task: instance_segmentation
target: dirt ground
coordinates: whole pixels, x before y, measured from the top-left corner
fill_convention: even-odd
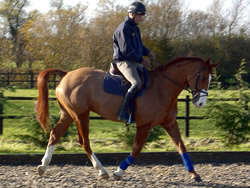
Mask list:
[[[113,178],[112,174],[117,168],[117,166],[107,166],[106,169],[109,173],[110,177],[108,180],[97,180],[98,171],[89,166],[67,165],[52,165],[47,168],[47,170],[43,176],[39,176],[37,173],[36,166],[27,165],[23,166],[16,166],[0,165],[0,188],[28,187],[57,188],[65,187],[76,188],[85,187],[96,188],[107,187],[122,188],[126,187],[131,188],[131,187],[142,188],[147,187],[151,188],[170,187],[244,187],[250,187],[250,164],[240,163],[232,163],[230,164],[196,164],[195,168],[197,172],[202,178],[202,182],[195,182],[191,180],[189,174],[185,170],[184,166],[180,164],[174,165],[151,165],[145,166],[133,165],[128,168],[122,179],[118,181]]]

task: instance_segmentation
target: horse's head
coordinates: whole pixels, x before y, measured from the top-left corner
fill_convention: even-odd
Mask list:
[[[206,61],[202,63],[200,68],[198,72],[196,72],[190,79],[189,77],[188,83],[192,91],[192,102],[197,108],[204,107],[206,104],[206,98],[207,100],[209,86],[212,78],[212,70],[219,64],[210,64],[210,59],[207,59]]]

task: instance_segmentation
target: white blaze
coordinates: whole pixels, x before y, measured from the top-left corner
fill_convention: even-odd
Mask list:
[[[209,88],[212,76],[209,74],[209,77],[208,86],[207,90],[203,89],[201,90],[204,92],[204,93],[202,93],[201,91],[200,95],[199,100],[196,101],[195,106],[199,108],[206,106],[207,96],[204,94],[205,93],[207,93]]]

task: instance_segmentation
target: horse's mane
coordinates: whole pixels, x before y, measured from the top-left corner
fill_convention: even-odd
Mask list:
[[[184,57],[179,57],[172,60],[165,64],[159,66],[154,70],[157,71],[161,71],[159,72],[165,71],[168,67],[181,62],[184,61],[199,61],[204,62],[204,60],[202,58],[198,57],[188,57],[182,56]]]

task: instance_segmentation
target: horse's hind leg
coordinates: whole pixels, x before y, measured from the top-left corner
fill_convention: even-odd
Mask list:
[[[55,146],[55,145],[60,139],[63,134],[67,131],[73,120],[69,115],[68,113],[61,111],[61,115],[60,119],[57,123],[55,127],[50,133],[50,137],[46,152],[42,160],[41,159],[42,164],[37,167],[38,173],[40,175],[42,175],[44,173],[52,158],[53,153]]]
[[[193,179],[197,181],[201,181],[201,179],[199,175],[195,172],[192,162],[189,156],[185,146],[181,138],[181,135],[176,120],[171,123],[166,123],[161,126],[167,131],[167,132],[173,142],[177,148],[179,153],[181,156],[186,169],[191,175],[191,179]]]
[[[109,177],[108,173],[106,171],[101,163],[95,155],[94,152],[92,152],[89,141],[89,112],[85,112],[87,113],[83,113],[78,116],[78,119],[75,120],[76,124],[77,124],[79,137],[79,142],[86,152],[88,157],[91,161],[94,167],[94,168],[99,170],[99,178],[102,179],[108,179]]]

